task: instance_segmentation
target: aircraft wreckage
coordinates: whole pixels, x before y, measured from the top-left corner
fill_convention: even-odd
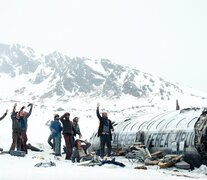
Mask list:
[[[202,164],[207,165],[207,109],[191,108],[179,110],[159,113],[153,114],[149,114],[141,115],[137,117],[132,117],[128,119],[114,123],[114,131],[112,139],[112,145],[113,149],[125,149],[129,148],[132,144],[141,144],[145,145],[151,153],[158,151],[168,154],[172,154],[183,155],[183,159],[194,167],[198,167]],[[94,132],[90,139],[91,144],[91,148],[95,151],[99,149],[99,139],[97,136],[97,132]]]

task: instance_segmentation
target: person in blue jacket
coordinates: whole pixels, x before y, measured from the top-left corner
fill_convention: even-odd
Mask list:
[[[54,119],[55,120],[51,121],[50,128],[52,133],[52,137],[54,141],[54,148],[55,156],[61,156],[61,132],[63,129],[63,128],[59,120],[60,118],[58,114],[57,113],[54,117]]]

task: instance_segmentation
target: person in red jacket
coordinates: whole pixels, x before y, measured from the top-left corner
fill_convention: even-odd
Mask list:
[[[111,156],[111,152],[112,148],[111,144],[112,136],[112,131],[114,130],[112,124],[111,120],[107,118],[109,117],[108,116],[107,112],[102,112],[102,116],[100,115],[99,110],[100,103],[97,103],[97,111],[96,109],[97,116],[99,120],[98,137],[100,137],[100,156],[102,159],[105,155],[105,144],[107,147],[107,156]]]

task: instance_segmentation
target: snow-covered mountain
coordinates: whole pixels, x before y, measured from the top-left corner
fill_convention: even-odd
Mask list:
[[[83,57],[79,57],[71,58],[56,51],[50,54],[44,55],[36,53],[32,48],[19,45],[20,44],[10,45],[0,44],[0,74],[1,92],[0,97],[1,101],[8,101],[33,102],[41,106],[48,104],[63,108],[89,108],[94,107],[97,101],[101,101],[107,109],[123,111],[129,109],[135,112],[142,112],[154,110],[162,110],[175,109],[175,102],[178,98],[181,107],[207,106],[207,93],[200,92],[184,86],[166,81],[163,79],[141,71],[140,70],[116,64],[106,59],[94,60]],[[79,107],[81,103],[82,102],[83,107]]]
[[[52,151],[47,143],[47,139],[50,133],[49,127],[45,125],[46,120],[53,118],[54,113],[58,112],[61,116],[66,111],[71,112],[71,119],[77,115],[81,117],[79,122],[83,138],[89,140],[93,132],[98,130],[98,122],[95,111],[97,101],[101,101],[101,107],[110,110],[110,117],[113,121],[117,120],[119,116],[135,115],[139,113],[154,110],[165,110],[175,108],[175,100],[178,99],[182,108],[185,102],[187,106],[204,106],[207,98],[206,94],[182,86],[167,82],[160,78],[131,68],[122,66],[105,59],[99,60],[92,60],[85,58],[70,58],[57,52],[45,56],[34,52],[31,48],[25,47],[18,45],[11,46],[0,44],[0,81],[1,85],[0,94],[0,117],[8,107],[9,113],[0,123],[0,145],[4,150],[8,150],[12,141],[12,124],[10,114],[15,101],[18,109],[30,102],[34,103],[34,107],[28,122],[28,142],[45,151],[41,152],[33,152],[29,150],[28,154],[23,158],[16,157],[5,154],[0,155],[0,166],[1,172],[0,179],[58,179],[66,179],[70,178],[75,179],[97,179],[97,174],[103,174],[102,179],[110,178],[117,179],[126,179],[126,177],[133,179],[151,179],[155,177],[171,180],[172,179],[189,178],[196,178],[205,179],[206,166],[191,172],[177,172],[166,170],[162,170],[155,167],[149,167],[147,171],[140,171],[134,168],[140,164],[129,162],[125,157],[116,157],[116,160],[125,164],[126,168],[115,167],[110,165],[94,167],[84,167],[64,160],[65,154],[58,160],[50,154]],[[42,168],[34,167],[35,164],[53,161],[56,163],[56,167]],[[72,173],[64,173],[69,169]],[[65,141],[62,137],[62,147]],[[15,173],[10,173],[9,168]]]

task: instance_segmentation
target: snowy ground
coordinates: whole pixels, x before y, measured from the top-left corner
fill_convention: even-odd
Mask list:
[[[67,179],[82,179],[86,180],[101,179],[117,179],[122,180],[128,179],[132,180],[134,179],[151,180],[153,179],[158,180],[162,179],[171,180],[179,180],[196,178],[197,179],[207,179],[207,166],[202,166],[198,169],[192,171],[180,170],[172,168],[170,169],[161,169],[157,166],[148,166],[146,170],[139,170],[134,168],[142,164],[134,163],[130,163],[125,157],[116,157],[116,161],[123,163],[127,166],[123,167],[112,165],[106,165],[90,167],[82,166],[79,164],[64,160],[65,156],[64,153],[58,161],[51,153],[52,152],[47,142],[47,138],[50,132],[48,127],[44,124],[48,119],[52,119],[55,112],[48,111],[35,108],[29,120],[28,135],[28,142],[37,147],[43,150],[43,152],[36,152],[29,150],[27,155],[24,157],[18,157],[7,154],[0,154],[0,180],[8,180],[12,179],[20,180],[33,179],[37,180],[42,179],[47,180],[60,179],[58,180]],[[12,141],[11,120],[10,118],[11,108],[8,114],[0,123],[0,145],[4,150],[8,150]],[[80,120],[80,126],[82,130],[83,139],[87,139],[96,130],[98,125],[97,120],[94,116],[88,116],[92,118],[88,118],[83,114],[79,114]],[[53,167],[34,167],[38,163],[51,161],[57,165]],[[77,115],[72,112],[72,117]],[[1,110],[1,114],[3,114],[4,110]],[[64,145],[64,141],[62,141],[62,145]],[[13,107],[10,104],[9,107]]]
[[[134,163],[134,164],[128,162],[128,160],[123,157],[117,157],[116,161],[124,163],[127,166],[123,167],[112,165],[108,165],[89,167],[82,166],[78,163],[73,163],[70,161],[65,161],[64,156],[58,161],[54,156],[49,154],[50,150],[46,148],[44,152],[39,152],[29,151],[28,155],[24,157],[20,157],[12,156],[8,154],[0,155],[0,170],[1,168],[0,179],[2,180],[17,179],[15,180],[24,179],[33,179],[37,180],[42,179],[51,179],[49,180],[58,179],[91,179],[89,180],[98,179],[117,179],[121,180],[130,179],[130,180],[135,179],[150,180],[154,179],[175,180],[190,179],[194,178],[203,179],[207,179],[207,175],[204,174],[207,172],[207,167],[203,166],[190,172],[185,170],[171,169],[164,170],[160,169],[156,166],[147,167],[147,170],[143,170],[133,169],[137,166],[141,166],[141,164]],[[35,167],[35,164],[42,162],[50,162],[50,161],[54,162],[57,166],[49,167]]]

